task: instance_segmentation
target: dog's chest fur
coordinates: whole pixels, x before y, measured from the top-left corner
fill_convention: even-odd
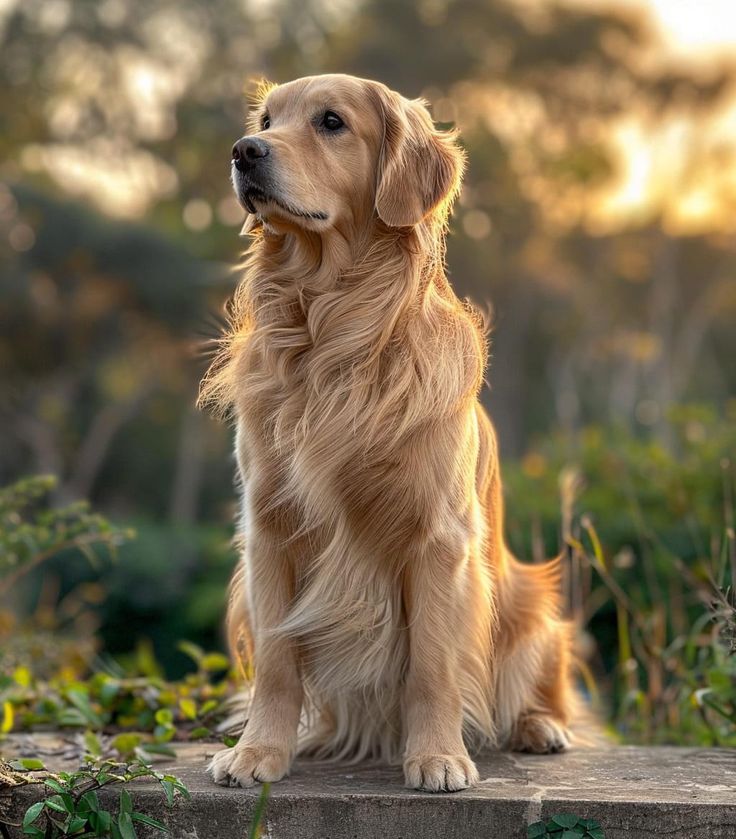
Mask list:
[[[293,305],[289,316],[273,323],[268,335],[251,349],[243,375],[252,381],[248,401],[241,403],[240,417],[249,473],[255,484],[253,500],[256,516],[273,519],[293,537],[296,531],[308,531],[313,537],[320,532],[331,539],[336,528],[347,527],[366,550],[372,542],[385,560],[392,549],[397,551],[404,535],[416,532],[425,511],[422,477],[411,468],[412,436],[420,437],[423,417],[407,423],[407,399],[420,375],[407,345],[391,340],[378,352],[351,339],[348,332],[341,341],[329,334],[316,341],[310,327],[307,310]]]
[[[305,675],[312,690],[322,696],[364,690],[368,685],[396,691],[407,652],[400,587],[395,582],[407,535],[416,529],[420,501],[413,495],[413,481],[387,438],[368,441],[358,402],[369,398],[375,407],[382,402],[378,393],[358,393],[346,386],[338,399],[311,376],[313,356],[321,351],[303,339],[298,354],[290,346],[287,359],[271,350],[271,358],[254,357],[249,373],[259,384],[256,396],[241,412],[239,427],[239,458],[244,487],[243,512],[246,546],[249,528],[269,527],[270,536],[284,541],[286,559],[292,564],[296,590],[292,609],[280,629],[299,640],[305,664]],[[264,369],[280,370],[270,381],[262,378]]]
[[[419,541],[451,535],[462,543],[468,538],[469,523],[458,500],[467,495],[465,459],[477,446],[475,425],[467,419],[481,372],[475,326],[463,318],[448,319],[448,305],[430,288],[420,307],[389,323],[375,289],[357,285],[352,296],[339,289],[306,306],[292,287],[271,287],[258,310],[261,319],[241,351],[238,367],[242,395],[237,406],[239,462],[244,486],[243,513],[246,547],[250,530],[267,530],[270,538],[281,540],[294,574],[296,598],[280,630],[298,639],[307,663],[306,672],[320,681],[311,687],[321,695],[374,688],[397,691],[407,654],[401,573]],[[380,296],[398,294],[400,287],[387,285]],[[437,370],[454,374],[438,382]]]

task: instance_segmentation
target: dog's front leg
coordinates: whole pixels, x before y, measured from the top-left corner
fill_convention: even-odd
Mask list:
[[[404,597],[409,633],[409,665],[404,697],[404,720],[406,735],[404,762],[405,781],[408,787],[435,792],[447,792],[466,788],[478,781],[478,771],[469,756],[462,737],[463,710],[460,692],[456,678],[456,640],[454,633],[458,561],[449,549],[435,544],[409,563],[404,576]]]
[[[288,771],[295,752],[303,697],[296,647],[292,639],[271,632],[284,618],[293,594],[292,571],[287,558],[272,538],[259,534],[250,534],[248,542],[248,581],[254,642],[255,687],[246,726],[237,744],[216,754],[210,765],[210,771],[215,781],[223,785],[247,787],[259,782],[280,780]]]

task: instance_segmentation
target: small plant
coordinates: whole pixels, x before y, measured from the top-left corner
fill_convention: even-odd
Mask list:
[[[165,747],[170,740],[198,740],[215,737],[214,729],[225,712],[223,705],[235,689],[235,680],[229,669],[229,660],[220,653],[206,653],[194,645],[184,642],[179,646],[196,664],[196,671],[175,682],[144,672],[147,668],[134,662],[136,670],[126,675],[113,662],[108,673],[97,672],[86,678],[72,668],[54,673],[51,678],[37,678],[29,666],[21,665],[0,676],[0,740],[5,732],[51,727],[84,731],[87,751],[98,757],[111,757],[122,760],[137,758],[147,760],[147,753],[171,753]]]
[[[24,835],[40,839],[56,839],[69,836],[82,837],[109,837],[113,839],[136,839],[136,822],[168,833],[168,828],[161,822],[134,809],[130,793],[123,787],[120,792],[117,814],[105,809],[98,795],[99,789],[115,784],[124,784],[142,778],[154,778],[161,786],[170,807],[177,794],[190,799],[189,792],[181,780],[172,775],[158,772],[149,765],[138,760],[123,763],[107,760],[100,762],[90,755],[86,755],[87,764],[74,773],[62,772],[48,775],[39,781],[51,794],[30,806],[24,815],[21,827]],[[13,762],[10,766],[17,772],[44,769],[41,761],[31,759]]]
[[[529,839],[541,839],[541,837],[555,837],[555,839],[579,839],[586,836],[590,839],[604,839],[604,834],[599,822],[589,819],[584,819],[572,814],[559,814],[551,817],[547,822],[539,821],[528,826],[527,835]]]
[[[9,592],[20,577],[44,562],[67,550],[78,550],[94,563],[93,547],[103,546],[112,553],[124,542],[134,535],[131,530],[114,526],[101,515],[91,512],[87,503],[82,501],[60,508],[49,507],[43,500],[56,488],[57,480],[52,476],[32,476],[0,489],[0,595]]]

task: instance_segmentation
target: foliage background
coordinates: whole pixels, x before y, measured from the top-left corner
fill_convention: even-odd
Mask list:
[[[591,666],[627,737],[712,736],[684,712],[713,669],[713,632],[701,624],[704,579],[723,576],[733,558],[733,504],[736,397],[735,66],[726,52],[682,51],[666,40],[647,5],[535,0],[209,0],[74,0],[4,0],[0,16],[0,484],[32,472],[58,475],[54,505],[85,498],[114,521],[137,529],[115,562],[95,566],[68,551],[24,579],[5,600],[0,632],[15,642],[37,628],[84,640],[86,665],[98,667],[101,655],[151,668],[152,653],[171,677],[187,670],[176,641],[186,637],[209,649],[219,647],[225,587],[234,558],[229,545],[234,509],[229,431],[192,407],[210,339],[218,333],[223,303],[234,286],[242,214],[229,191],[229,148],[243,130],[248,85],[263,75],[279,82],[304,74],[339,71],[378,78],[407,95],[429,99],[437,122],[459,124],[471,163],[449,243],[448,268],[456,289],[493,311],[492,362],[483,399],[497,424],[506,466],[510,541],[522,557],[535,560],[559,550],[561,521],[582,546],[572,559],[569,598],[596,638],[585,637]],[[595,534],[606,569],[632,599],[627,610],[595,570]],[[735,692],[731,663],[720,682],[727,710]],[[714,0],[726,41],[736,25]]]

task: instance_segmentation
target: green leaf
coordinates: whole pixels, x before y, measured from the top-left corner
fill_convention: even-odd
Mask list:
[[[195,701],[190,698],[182,698],[180,701],[180,708],[182,713],[186,719],[193,720],[197,718],[197,707]]]
[[[552,815],[551,822],[564,828],[571,828],[578,825],[579,817],[571,814],[561,814],[557,815]]]
[[[157,710],[155,714],[155,719],[158,724],[162,726],[166,726],[170,725],[173,721],[173,714],[171,710],[167,708],[162,708]]]
[[[106,708],[109,708],[118,693],[120,689],[120,683],[111,679],[104,682],[100,689],[99,695],[101,704]]]
[[[90,727],[97,729],[102,727],[105,721],[94,709],[91,705],[85,689],[78,687],[74,687],[67,690],[65,694],[67,699],[76,709]]]
[[[135,733],[126,732],[117,735],[111,742],[111,747],[123,755],[127,755],[132,754],[142,741],[142,735]]]
[[[527,830],[527,835],[528,839],[537,839],[537,837],[541,837],[545,836],[547,832],[546,827],[544,823],[539,821],[528,825]]]
[[[40,815],[44,807],[45,803],[43,800],[35,803],[28,808],[23,818],[22,825],[25,833],[25,828],[31,825]]]
[[[109,835],[111,830],[112,818],[110,813],[104,810],[97,812],[90,812],[88,818],[90,824],[95,832],[95,835],[101,837],[105,837]]]
[[[175,790],[179,792],[186,800],[191,800],[191,796],[189,791],[185,784],[179,779],[175,779],[173,783],[174,783]]]
[[[45,803],[47,807],[57,812],[64,813],[72,812],[67,807],[59,794],[46,799]]]
[[[151,817],[139,812],[133,812],[131,816],[133,820],[138,821],[148,826],[153,827],[164,832],[169,831],[165,824]]]
[[[157,725],[154,730],[154,737],[157,742],[168,742],[176,735],[176,728],[172,725]]]
[[[183,785],[177,787],[178,792],[187,800],[191,800],[191,795],[187,787]]]
[[[567,829],[562,832],[560,839],[578,839],[583,835],[583,831],[573,830],[567,830]]]
[[[67,708],[58,713],[56,720],[59,726],[82,727],[89,723],[88,721],[82,713],[76,708]]]
[[[43,784],[59,794],[66,793],[67,791],[62,785],[55,780],[51,778],[47,778],[43,780]]]
[[[36,839],[45,839],[46,835],[46,832],[32,825],[27,827],[23,828],[24,835],[28,835]]]
[[[211,734],[211,729],[204,726],[200,726],[195,728],[190,731],[189,736],[191,740],[201,739],[207,737]]]
[[[605,839],[603,829],[599,826],[593,828],[589,828],[588,832],[588,836],[592,839]]]
[[[202,668],[209,672],[224,670],[228,670],[230,666],[230,661],[226,656],[220,653],[209,653],[201,660],[200,665]]]
[[[147,743],[140,747],[144,752],[151,754],[158,754],[173,757],[177,757],[174,748],[163,743]]]
[[[132,801],[130,795],[126,789],[122,789],[120,795],[120,813],[132,813]]]
[[[84,735],[84,741],[87,752],[96,757],[99,757],[102,753],[102,747],[99,739],[94,732],[87,730]]]
[[[131,816],[130,812],[123,812],[118,815],[117,824],[122,839],[137,839],[136,833]]]
[[[11,767],[17,770],[35,771],[42,770],[46,768],[42,760],[32,758],[22,758],[11,763]]]
[[[160,782],[166,796],[169,806],[173,805],[174,793],[174,784],[169,780],[164,779],[160,781]]]
[[[99,812],[99,799],[96,791],[90,790],[82,795],[79,801],[78,810],[86,812],[97,813]]]
[[[0,733],[4,734],[8,733],[12,730],[14,721],[14,707],[10,701],[3,701],[3,715],[2,722],[0,722]]]
[[[81,816],[75,815],[70,820],[68,825],[66,829],[67,835],[72,835],[86,828],[87,824],[87,820]]]
[[[199,665],[204,656],[204,652],[202,648],[195,644],[187,641],[181,641],[177,644],[177,648],[183,653],[193,660],[198,665]]]

